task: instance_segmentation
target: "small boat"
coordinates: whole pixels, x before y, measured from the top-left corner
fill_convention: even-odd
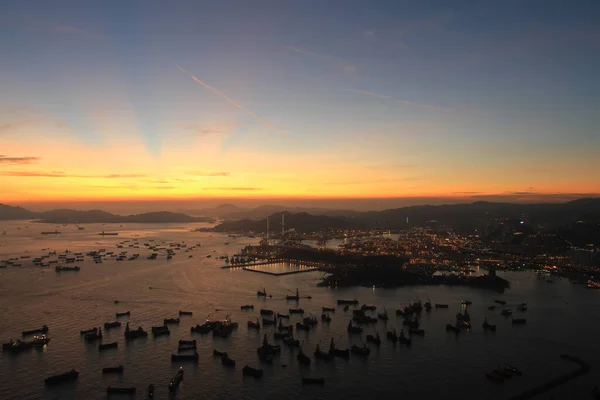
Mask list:
[[[273,334],[273,338],[277,340],[281,340],[289,336],[289,333],[287,332],[281,333],[283,332],[274,332]]]
[[[136,392],[136,388],[134,387],[107,387],[106,391],[108,395],[109,394],[135,394]]]
[[[366,311],[374,311],[376,310],[376,306],[372,305],[368,305],[364,304],[361,306],[361,310]]]
[[[277,323],[277,322],[276,318],[272,320],[271,319],[267,319],[263,318],[262,321],[264,326],[272,325],[276,325]]]
[[[306,377],[302,378],[302,384],[317,384],[324,385],[325,381],[324,378],[313,378]]]
[[[124,370],[123,364],[115,367],[106,367],[102,369],[102,374],[114,374],[112,373],[118,374],[122,374]]]
[[[370,343],[372,343],[378,346],[381,344],[381,340],[379,335],[380,334],[376,333],[376,336],[370,335],[370,334],[366,336],[366,341]]]
[[[305,325],[314,326],[318,324],[318,321],[316,317],[312,316],[311,317],[307,317],[303,318],[303,322]]]
[[[178,347],[178,353],[179,353],[192,350],[195,352],[196,352],[197,348],[195,344],[194,345],[186,344],[180,344]]]
[[[398,338],[399,343],[408,347],[410,347],[412,343],[412,339],[405,336],[403,331],[402,330]]]
[[[22,336],[27,336],[41,334],[47,334],[49,329],[47,326],[48,325],[43,325],[42,328],[30,330],[27,330],[22,332]]]
[[[116,318],[128,316],[130,316],[130,311],[125,311],[127,312],[119,312],[121,313],[117,312],[116,314]]]
[[[468,300],[464,300],[460,303],[463,305],[467,305],[467,306],[472,304],[472,301]]]
[[[501,315],[506,316],[512,315],[512,310],[510,309],[504,309],[501,311]]]
[[[321,317],[321,320],[324,322],[331,322],[332,318],[327,314],[323,313]]]
[[[220,357],[227,357],[228,355],[228,353],[226,352],[222,352],[215,349],[213,351],[213,356]]]
[[[512,320],[512,324],[515,325],[515,324],[520,325],[526,324],[526,319],[522,318],[513,318]]]
[[[209,333],[212,329],[212,326],[207,324],[199,325],[198,323],[195,327],[191,327],[191,332],[194,333],[205,334]]]
[[[350,321],[347,328],[347,332],[351,334],[358,334],[362,333],[363,329],[361,327],[352,325],[352,321]]]
[[[349,305],[346,305],[343,310],[345,312],[347,312],[349,309]]]
[[[448,304],[442,304],[436,303],[435,306],[435,308],[447,308],[449,307]]]
[[[310,325],[305,324],[298,322],[296,324],[296,328],[299,332],[299,330],[309,331],[310,329]]]
[[[397,332],[396,334],[396,329],[392,330],[394,331],[387,331],[386,334],[387,339],[392,340],[390,341],[396,342],[398,339]]]
[[[289,313],[292,314],[304,314],[304,310],[300,308],[301,309],[289,309]]]
[[[73,369],[70,371],[66,372],[62,374],[51,376],[45,379],[45,384],[48,385],[54,385],[66,382],[77,380],[79,373],[79,372]]]
[[[297,356],[297,360],[298,360],[300,364],[306,365],[309,366],[311,361],[310,358],[303,353],[302,348],[301,346],[299,349],[299,351]]]
[[[260,297],[267,297],[267,293],[265,288],[264,287],[262,291],[257,291],[257,296]]]
[[[172,362],[185,361],[193,361],[197,362],[199,358],[198,353],[195,353],[191,354],[172,354],[171,356],[171,360]]]
[[[80,333],[80,335],[85,335],[89,333],[93,333],[97,332],[98,328],[96,327],[94,328],[89,329],[85,330],[81,330]]]
[[[260,315],[264,315],[269,316],[273,315],[275,313],[271,310],[267,309],[261,309],[260,311]]]
[[[188,316],[192,316],[193,314],[193,312],[189,311],[181,311],[180,309],[179,314],[181,316],[185,315]]]
[[[315,358],[327,361],[331,359],[331,357],[330,353],[327,353],[320,350],[320,346],[317,344],[314,354],[315,356]]]
[[[243,311],[253,310],[254,309],[254,305],[243,305],[239,308]]]
[[[153,326],[152,329],[153,336],[156,337],[164,335],[170,335],[170,331],[168,327],[169,326],[164,325],[162,326]]]
[[[494,300],[495,303],[502,305],[506,305],[506,301],[502,300]]]
[[[512,373],[508,372],[503,369],[496,369],[492,371],[492,372],[500,376],[505,379],[512,377],[513,375]]]
[[[365,357],[369,355],[370,353],[370,349],[364,345],[362,347],[354,345],[350,348],[351,353],[360,356]]]
[[[296,339],[292,336],[289,336],[285,338],[284,337],[283,342],[290,347],[299,347],[300,343],[300,341]]]
[[[355,299],[353,300],[337,300],[337,304],[340,305],[358,305],[359,303],[359,301]]]
[[[242,372],[244,376],[251,376],[258,379],[262,377],[264,372],[260,369],[256,369],[246,365],[245,367],[244,365]]]
[[[460,328],[456,327],[456,326],[449,323],[449,324],[446,325],[446,329],[447,331],[451,331],[457,333],[457,334],[460,333]]]
[[[384,307],[384,313],[378,313],[378,319],[385,321],[388,321],[389,319],[389,317]]]
[[[166,318],[168,319],[164,319],[163,323],[164,325],[171,324],[178,324],[180,323],[180,319],[178,318]]]
[[[423,329],[415,329],[411,328],[409,329],[409,333],[412,337],[412,335],[423,336],[425,335],[425,330]]]
[[[230,367],[235,367],[236,364],[235,361],[227,356],[223,356],[221,359],[221,361],[222,365]]]
[[[322,312],[330,312],[334,313],[335,312],[335,308],[331,307],[322,307]]]
[[[104,323],[104,327],[106,331],[107,330],[113,328],[119,327],[121,326],[121,322],[117,321],[113,321],[115,322],[110,322]]]
[[[184,373],[183,368],[180,367],[179,371],[177,373],[170,381],[168,387],[169,391],[172,393],[176,391],[184,376]]]
[[[102,332],[100,328],[97,328],[99,329],[95,332],[89,333],[85,335],[84,336],[85,341],[90,342],[94,342],[94,341],[102,339]]]
[[[349,349],[339,349],[335,348],[334,343],[334,339],[332,338],[330,343],[330,347],[329,351],[330,357],[338,357],[342,358],[349,359],[350,355],[350,353]]]
[[[283,314],[277,313],[277,318],[289,319],[290,317],[290,315],[288,314]]]
[[[112,343],[100,344],[99,343],[98,349],[99,351],[103,351],[108,349],[117,348],[118,346],[118,342],[110,342]]]
[[[2,345],[3,351],[8,352],[18,353],[36,347],[42,347],[49,343],[50,339],[45,336],[47,335],[35,335],[32,341],[10,340],[9,342]]]
[[[527,306],[525,305],[519,305],[517,308],[517,310],[522,312],[527,311]]]
[[[258,317],[256,321],[257,322],[249,321],[247,323],[248,328],[257,329],[257,330],[260,329],[260,323],[258,319]]]
[[[283,325],[280,319],[278,327],[279,332],[280,331],[285,331],[289,332],[293,331],[293,325]]]
[[[127,340],[133,340],[138,338],[147,337],[148,333],[144,331],[142,327],[139,327],[135,330],[130,330],[129,327],[129,323],[127,323],[126,328],[124,335]]]
[[[489,305],[488,310],[493,310],[497,307],[494,305],[490,306]]]
[[[298,301],[299,299],[299,292],[297,288],[296,293],[296,295],[294,296],[290,295],[286,295],[286,300],[291,301]]]
[[[194,338],[193,340],[179,340],[178,345],[181,346],[196,346],[197,342]]]

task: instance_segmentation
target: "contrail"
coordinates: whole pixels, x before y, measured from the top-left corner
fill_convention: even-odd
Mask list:
[[[181,67],[177,65],[177,67],[183,72],[187,74],[196,82],[200,84],[206,88],[209,89],[219,96],[223,98],[233,105],[242,110],[246,112],[254,118],[266,126],[272,128],[271,124],[262,119],[253,112],[248,110],[238,103],[221,92],[217,89],[209,85],[198,78],[188,71]]]
[[[438,111],[442,111],[449,112],[453,109],[431,105],[415,103],[410,101],[399,99],[395,99],[390,96],[378,94],[376,93],[365,91],[349,89],[344,89],[344,91],[357,93],[369,96],[374,97],[392,100],[401,103],[413,106],[434,110]]]

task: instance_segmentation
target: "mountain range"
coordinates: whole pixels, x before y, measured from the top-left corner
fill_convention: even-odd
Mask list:
[[[113,214],[98,210],[83,211],[67,209],[62,209],[40,212],[34,212],[21,207],[16,207],[0,204],[0,220],[35,220],[38,222],[63,224],[66,223],[177,223],[200,222],[214,222],[213,218],[203,217],[195,217],[180,213],[164,212],[151,212],[125,216]]]

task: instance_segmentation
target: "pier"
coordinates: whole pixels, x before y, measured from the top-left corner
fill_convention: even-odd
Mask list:
[[[318,271],[320,269],[316,267],[298,270],[283,272],[279,272],[279,273],[249,268],[243,267],[242,270],[247,271],[265,274],[269,275],[278,276],[288,275],[301,273]]]
[[[300,265],[312,266],[316,269],[327,266],[326,263],[312,261],[308,261],[292,259],[287,259],[281,258],[279,259],[274,259],[265,261],[261,261],[244,263],[240,263],[223,266],[222,265],[221,269],[229,269],[244,268],[255,266],[268,265],[273,264],[286,263]]]
[[[547,382],[532,389],[527,390],[520,394],[511,398],[510,400],[524,400],[533,398],[544,392],[552,389],[589,372],[590,368],[589,364],[588,364],[576,357],[564,354],[560,357],[578,364],[580,368],[564,375],[554,378]]]

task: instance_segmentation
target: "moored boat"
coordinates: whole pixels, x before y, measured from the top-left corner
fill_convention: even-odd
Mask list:
[[[99,343],[98,349],[99,351],[103,351],[108,349],[117,348],[118,346],[118,342],[110,342],[112,343],[100,344]]]
[[[163,324],[165,325],[172,324],[178,324],[180,323],[180,319],[178,318],[167,318],[163,320]]]
[[[122,374],[124,370],[123,364],[118,366],[114,367],[106,367],[102,369],[102,374]]]
[[[496,330],[496,325],[494,324],[489,324],[486,317],[485,319],[484,317],[483,328],[485,330],[489,330],[495,332]]]
[[[494,300],[495,303],[502,305],[506,305],[506,301],[504,300]]]
[[[289,313],[292,314],[304,314],[304,310],[300,308],[298,309],[289,309]]]
[[[409,331],[409,335],[425,336],[425,333],[424,329],[418,329],[410,328]]]
[[[297,356],[297,360],[298,360],[300,364],[306,365],[309,366],[311,361],[310,358],[303,353],[302,348],[301,346],[299,349],[299,351]]]
[[[291,295],[286,295],[286,300],[291,301],[299,301],[299,292],[297,288],[296,290],[296,294],[295,296]]]
[[[235,367],[236,363],[235,360],[231,359],[229,356],[223,356],[221,359],[221,361],[222,365],[230,367]]]
[[[331,322],[332,318],[327,314],[323,313],[321,317],[321,320],[324,322]]]
[[[199,358],[199,354],[195,352],[191,354],[172,354],[171,356],[171,360],[172,362],[185,361],[192,361],[197,362]]]
[[[408,347],[410,347],[412,343],[412,339],[406,337],[403,330],[401,330],[401,332],[398,338],[399,343]]]
[[[116,318],[128,316],[130,316],[130,311],[125,311],[127,312],[117,312],[116,314]]]
[[[361,310],[366,311],[374,311],[376,310],[376,306],[374,305],[368,305],[364,304],[361,306]]]
[[[79,372],[74,369],[64,373],[52,376],[49,377],[45,379],[45,384],[48,385],[54,385],[59,384],[65,382],[77,380],[79,373]]]
[[[393,331],[387,331],[386,333],[386,337],[387,339],[392,341],[395,342],[399,339],[398,338],[397,334],[396,329],[393,329]]]
[[[456,326],[449,323],[446,326],[446,330],[449,331],[459,334],[461,329]]]
[[[267,309],[261,309],[260,311],[260,315],[263,315],[270,316],[274,314],[273,310]]]
[[[213,356],[218,357],[227,357],[228,355],[228,353],[226,352],[222,352],[215,349],[213,351]]]
[[[337,300],[337,304],[340,305],[358,305],[359,303],[359,301],[355,299],[353,300]]]
[[[35,347],[42,347],[49,343],[50,339],[45,336],[47,335],[35,335],[32,341],[15,340],[11,340],[7,343],[3,343],[3,351],[7,352],[18,353],[25,350],[31,349]]]
[[[347,332],[350,334],[358,334],[362,333],[363,329],[359,326],[354,326],[352,325],[352,321],[350,321],[347,328]]]
[[[486,373],[486,377],[494,382],[498,383],[502,383],[504,382],[504,378],[493,371],[491,372]]]
[[[510,309],[504,309],[501,311],[501,315],[506,316],[512,315],[512,310]]]
[[[262,377],[263,373],[262,369],[256,369],[247,365],[243,367],[242,372],[244,376],[251,376],[258,379]]]
[[[212,326],[205,323],[206,324],[201,325],[197,324],[195,327],[191,327],[191,332],[194,333],[204,334],[208,333],[212,330]]]
[[[48,325],[44,325],[40,328],[31,330],[27,330],[22,332],[22,336],[27,336],[41,334],[47,334],[49,330],[50,329],[46,326]]]
[[[252,310],[254,309],[254,305],[243,305],[239,308],[244,311]]]
[[[365,357],[369,355],[370,353],[370,349],[364,345],[363,346],[363,347],[352,345],[350,349],[351,353],[360,356]]]
[[[265,288],[264,287],[262,291],[257,291],[257,296],[260,297],[267,297],[267,293]]]
[[[184,376],[184,372],[182,367],[181,366],[177,373],[170,381],[168,387],[169,391],[172,393],[176,391]]]
[[[168,327],[169,326],[164,325],[162,326],[153,326],[151,329],[154,337],[157,337],[163,335],[170,335],[170,331]]]
[[[335,308],[331,307],[322,307],[322,312],[330,312],[334,313],[335,312]]]
[[[129,325],[129,323],[127,323],[126,328],[124,335],[127,340],[133,340],[137,338],[148,337],[148,332],[144,331],[142,327],[139,327],[135,330],[130,330]]]
[[[493,310],[497,307],[494,305],[492,305],[488,307],[488,310]]]
[[[314,354],[317,359],[319,359],[327,361],[331,359],[331,354],[329,353],[324,352],[320,350],[320,346],[317,344]]]
[[[104,323],[104,327],[106,331],[107,330],[113,328],[119,327],[121,326],[121,322],[117,321],[113,321],[115,322],[108,322]]]
[[[184,316],[182,315],[188,316],[192,316],[193,314],[193,312],[189,311],[184,311],[180,310],[179,313],[180,316]]]
[[[374,344],[378,346],[381,344],[381,341],[380,337],[378,333],[376,333],[376,336],[370,335],[370,334],[366,336],[366,341]]]
[[[80,331],[80,335],[85,335],[89,333],[93,333],[97,332],[98,328],[96,327],[89,329]]]
[[[277,313],[277,318],[284,319],[289,319],[290,317],[290,315],[289,314],[285,314]]]
[[[247,324],[248,328],[257,329],[257,330],[260,329],[260,323],[258,319],[257,317],[256,322],[252,321],[248,321]]]
[[[335,346],[334,339],[332,338],[330,343],[330,347],[329,351],[330,357],[338,357],[342,358],[349,359],[350,353],[349,349],[341,349],[335,348]]]

